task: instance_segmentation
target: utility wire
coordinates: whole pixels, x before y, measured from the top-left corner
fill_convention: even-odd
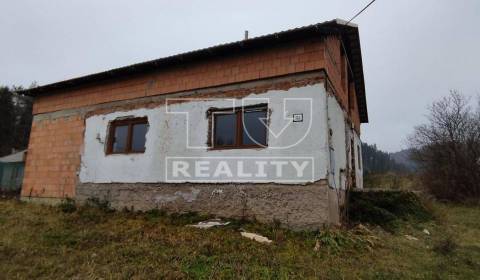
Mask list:
[[[368,4],[361,10],[350,19],[345,25],[347,25],[352,21],[364,11],[377,0],[373,0]]]
[[[352,17],[348,22],[344,24],[345,26],[347,25],[363,12],[371,5],[377,0],[372,0],[372,1],[368,3],[365,7]],[[353,69],[352,69],[349,61],[347,56],[347,65],[353,77]],[[346,53],[346,49],[342,40],[341,44],[341,48],[342,46],[344,52]]]

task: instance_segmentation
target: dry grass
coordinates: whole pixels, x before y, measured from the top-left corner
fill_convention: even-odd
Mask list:
[[[184,225],[204,218],[193,215],[168,216],[158,211],[146,213],[112,212],[100,207],[84,207],[65,213],[60,208],[21,203],[14,200],[0,200],[0,279],[61,278],[87,279],[91,278],[120,279],[180,279],[184,278],[245,279],[407,279],[415,278],[422,279],[473,279],[480,274],[480,209],[453,205],[434,204],[439,221],[420,224],[405,224],[399,233],[391,234],[377,228],[345,230],[334,229],[317,232],[293,232],[281,229],[277,226],[235,222],[227,227],[208,230],[189,228]],[[262,234],[275,241],[272,245],[264,245],[242,238],[238,232],[239,227]],[[442,252],[438,251],[448,236],[455,245]],[[417,237],[418,241],[406,240],[404,233]],[[430,231],[431,235],[422,234],[424,227]],[[313,250],[318,242],[317,250]]]
[[[369,174],[364,177],[364,187],[368,189],[375,188],[394,190],[401,190],[420,191],[424,189],[417,175],[413,174],[398,174],[390,172],[389,173]]]

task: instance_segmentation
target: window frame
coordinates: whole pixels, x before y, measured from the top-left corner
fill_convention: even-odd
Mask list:
[[[211,123],[210,134],[211,134],[210,143],[210,148],[214,150],[237,149],[268,148],[268,137],[269,115],[269,110],[267,104],[260,104],[256,105],[223,109],[213,109],[209,110]],[[243,144],[243,134],[245,131],[243,123],[244,113],[247,112],[255,112],[257,111],[261,111],[266,113],[266,121],[265,134],[266,132],[265,141],[265,145],[257,144]],[[236,124],[234,139],[235,139],[235,143],[232,145],[215,145],[216,133],[215,125],[216,121],[216,116],[221,115],[226,115],[235,114]]]
[[[133,137],[133,126],[139,124],[145,124],[149,127],[148,118],[146,117],[137,117],[135,118],[128,118],[116,120],[112,121],[109,125],[107,146],[106,153],[107,155],[118,154],[138,154],[145,153],[146,147],[141,151],[132,151],[133,141],[132,143]],[[115,133],[115,129],[120,126],[128,126],[127,132],[127,136],[126,147],[125,151],[119,152],[113,152],[113,148]]]

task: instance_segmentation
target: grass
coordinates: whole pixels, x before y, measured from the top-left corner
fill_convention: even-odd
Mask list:
[[[433,203],[435,220],[406,222],[394,234],[373,226],[350,229],[326,229],[319,232],[294,232],[282,229],[275,225],[264,225],[235,221],[227,227],[201,230],[184,226],[205,218],[192,214],[170,216],[156,210],[145,213],[113,212],[102,206],[74,207],[70,206],[52,207],[24,203],[11,200],[0,200],[0,279],[20,278],[61,279],[67,278],[82,279],[98,278],[111,279],[232,279],[453,279],[474,279],[480,276],[480,208]],[[274,241],[268,246],[240,237],[239,228],[265,235]],[[405,234],[417,237],[418,241],[405,239]],[[425,227],[431,235],[422,232]]]
[[[395,190],[421,190],[423,189],[416,174],[397,174],[392,172],[388,172],[389,173],[368,174],[364,176],[364,188],[377,188]]]
[[[349,213],[350,223],[365,223],[373,225],[378,225],[390,232],[394,232],[400,229],[405,222],[426,222],[433,218],[431,212],[427,207],[428,203],[412,192],[404,191],[372,191],[368,192],[353,192],[350,194]]]

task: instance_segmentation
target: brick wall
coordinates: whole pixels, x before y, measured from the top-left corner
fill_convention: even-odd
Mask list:
[[[338,68],[340,64],[340,45],[338,40],[332,37],[325,40],[317,39],[263,49],[228,57],[222,57],[206,61],[180,65],[150,74],[129,78],[117,79],[99,84],[94,84],[75,89],[35,98],[33,111],[35,115],[68,109],[73,109],[98,104],[196,89],[248,81],[325,68],[335,87],[341,100],[347,99],[339,85],[341,78]],[[55,119],[35,118],[31,133],[22,192],[22,196],[47,197],[75,197],[75,186],[77,182],[77,172],[80,166],[80,155],[82,148],[84,125],[84,116],[59,117]],[[329,46],[330,55],[326,55],[325,45]]]
[[[31,196],[36,197],[73,197],[75,194],[75,186],[77,179],[77,170],[80,164],[80,152],[83,142],[84,122],[83,118],[79,116],[72,117],[60,118],[53,120],[45,120],[33,122],[29,144],[22,190],[22,196],[25,197]]]
[[[349,114],[353,123],[355,128],[359,134],[360,136],[360,119],[358,105],[356,97],[356,93],[354,84],[352,81],[349,86],[350,102]]]
[[[34,105],[34,114],[49,112],[120,100],[130,99],[147,96],[163,94],[240,82],[259,79],[324,68],[324,58],[323,43],[320,39],[293,44],[289,44],[274,48],[259,50],[236,56],[221,58],[193,64],[178,65],[174,68],[135,78],[123,79],[68,91],[37,98]]]
[[[349,86],[348,71],[348,63],[346,60],[346,56],[342,55],[341,46],[341,42],[335,37],[327,37],[324,44],[325,58],[325,68],[335,91],[336,96],[340,103],[343,109],[349,112],[349,116],[354,124],[355,129],[360,133],[360,120],[354,86]],[[345,79],[341,79],[343,75]]]
[[[343,108],[348,108],[348,98],[345,91],[343,90],[341,77],[343,69],[342,68],[343,63],[340,48],[341,48],[340,41],[333,37],[327,37],[325,40],[325,68],[334,88],[340,103]]]

